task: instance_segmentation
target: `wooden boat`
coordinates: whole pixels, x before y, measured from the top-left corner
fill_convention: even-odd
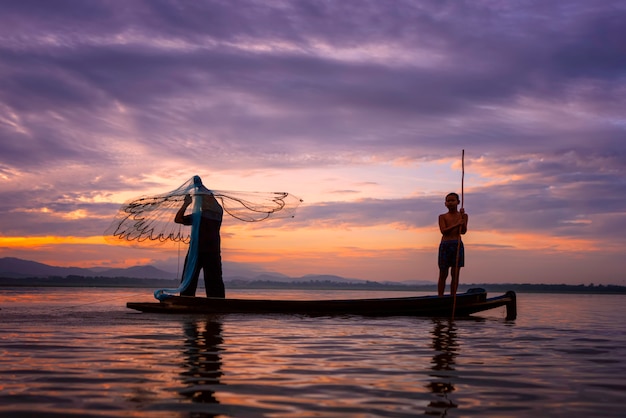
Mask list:
[[[409,297],[366,299],[316,300],[285,300],[210,298],[203,297],[173,296],[159,302],[128,302],[126,307],[144,312],[179,314],[226,314],[230,313],[263,314],[269,313],[294,314],[321,316],[343,315],[384,316],[408,316],[451,317],[454,304],[454,317],[461,317],[503,306],[506,306],[506,319],[516,319],[516,292],[510,291],[498,297],[487,298],[487,292],[483,289],[475,288],[456,295],[456,303],[452,296],[439,297],[435,296]]]

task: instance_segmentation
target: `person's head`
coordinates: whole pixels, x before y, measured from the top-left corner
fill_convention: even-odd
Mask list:
[[[456,207],[460,202],[459,196],[456,192],[451,192],[446,195],[445,202],[446,207]]]

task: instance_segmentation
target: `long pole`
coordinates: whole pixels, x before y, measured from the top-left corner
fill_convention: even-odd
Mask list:
[[[452,285],[453,291],[453,299],[452,318],[453,320],[455,315],[456,301],[456,295],[459,282],[460,271],[459,270],[459,260],[461,244],[461,226],[459,229],[459,237],[458,242],[455,262],[456,262],[454,273],[457,281],[456,286]],[[464,166],[464,148],[462,151],[462,166],[461,189],[461,209],[464,209],[464,175],[465,171]]]
[[[464,166],[464,148],[462,151],[462,170],[461,189],[461,209],[464,209],[464,175],[465,171]]]

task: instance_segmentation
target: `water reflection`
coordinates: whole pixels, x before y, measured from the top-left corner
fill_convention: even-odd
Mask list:
[[[193,402],[213,404],[219,403],[215,396],[215,386],[221,384],[220,379],[223,374],[221,370],[222,364],[220,353],[222,349],[223,340],[222,335],[222,324],[219,318],[191,318],[183,323],[185,339],[183,350],[185,370],[181,374],[182,382],[188,387],[180,391],[181,395],[190,398]]]
[[[455,360],[459,351],[459,345],[457,341],[457,329],[454,321],[449,319],[434,318],[433,325],[431,348],[435,351],[430,365],[433,372],[428,375],[435,378],[425,386],[433,393],[437,395],[437,399],[430,402],[425,413],[426,415],[441,416],[447,416],[447,411],[451,408],[456,408],[458,405],[448,398],[449,394],[456,390],[453,383],[455,364]]]

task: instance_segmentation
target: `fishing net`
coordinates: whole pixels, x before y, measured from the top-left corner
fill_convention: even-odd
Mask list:
[[[113,221],[104,234],[108,242],[116,244],[129,243],[143,245],[153,245],[168,242],[181,242],[187,244],[191,241],[191,229],[174,222],[175,215],[180,208],[186,195],[196,196],[205,195],[213,195],[222,207],[225,213],[236,219],[246,222],[259,222],[267,219],[290,218],[294,217],[297,208],[303,200],[285,192],[249,192],[210,190],[203,185],[199,176],[195,176],[176,189],[166,193],[150,196],[142,196],[125,202],[118,211]]]
[[[203,201],[206,202],[208,197],[214,198],[220,208],[212,209],[213,216],[218,216],[221,222],[222,212],[243,222],[259,222],[267,219],[286,218],[293,217],[302,200],[288,193],[282,192],[245,192],[210,190],[203,185],[200,176],[194,176],[178,188],[167,193],[150,196],[143,196],[125,202],[118,211],[113,221],[104,234],[107,241],[116,244],[153,245],[171,242],[189,244],[185,276],[178,289],[160,289],[154,293],[158,300],[167,297],[166,293],[176,293],[186,289],[191,279],[191,275],[195,267],[198,242],[199,225],[203,214]],[[192,223],[190,227],[174,222],[176,215],[188,195],[192,197],[191,211]]]

